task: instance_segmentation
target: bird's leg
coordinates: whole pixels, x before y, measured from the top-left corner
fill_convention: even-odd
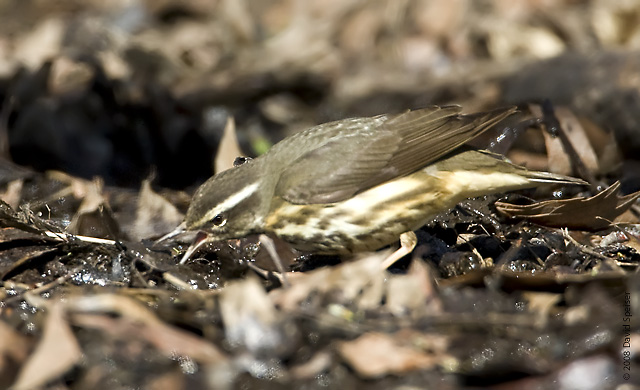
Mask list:
[[[383,262],[381,266],[382,269],[387,269],[400,259],[406,255],[411,253],[414,249],[417,244],[417,237],[413,231],[409,231],[401,234],[400,239],[400,248],[395,251],[388,256]]]
[[[275,244],[273,239],[264,234],[260,234],[259,239],[260,243],[265,247],[275,265],[282,276],[282,280],[284,288],[288,288],[290,285],[286,276],[286,271],[284,267],[281,259],[277,252]]]

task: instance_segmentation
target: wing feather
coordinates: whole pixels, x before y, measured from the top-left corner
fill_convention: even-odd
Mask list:
[[[276,189],[277,195],[292,203],[299,204],[328,203],[339,202],[388,180],[410,174],[443,157],[477,136],[514,112],[515,108],[511,107],[470,115],[460,115],[460,106],[432,106],[423,109],[387,116],[385,121],[377,121],[375,126],[354,127],[350,132],[339,131],[333,139],[291,161],[288,166],[281,174]],[[323,171],[317,168],[324,167]]]

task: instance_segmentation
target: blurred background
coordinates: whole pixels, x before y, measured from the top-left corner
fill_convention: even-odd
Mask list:
[[[640,0],[0,0],[0,389],[276,389],[280,388],[401,389],[606,389],[623,378],[627,389],[638,383],[639,326],[624,330],[630,346],[622,347],[622,322],[639,312],[640,214],[640,136]],[[466,113],[516,104],[522,112],[504,126],[543,116],[540,103],[554,108],[559,138],[530,125],[507,154],[518,165],[586,178],[592,186],[477,198],[441,214],[417,231],[419,246],[390,273],[379,269],[386,252],[366,255],[359,261],[278,251],[297,271],[289,277],[293,288],[277,288],[280,282],[268,271],[274,262],[255,237],[207,245],[185,264],[177,264],[191,237],[155,242],[182,222],[194,189],[214,172],[217,154],[258,156],[283,137],[316,124],[347,117],[399,112],[432,104],[460,104]],[[221,141],[229,118],[234,118],[241,151]]]
[[[624,157],[633,160],[640,150],[636,133],[640,118],[640,0],[369,0],[124,0],[104,1],[86,0],[34,1],[0,0],[0,151],[6,160],[41,171],[55,169],[86,178],[101,176],[108,185],[136,187],[154,171],[156,184],[176,189],[192,188],[213,173],[213,159],[228,115],[235,117],[242,150],[248,155],[262,154],[272,143],[293,132],[318,123],[351,116],[395,112],[431,104],[458,103],[468,112],[508,104],[526,104],[547,99],[557,106],[567,106],[583,120],[615,134]]]

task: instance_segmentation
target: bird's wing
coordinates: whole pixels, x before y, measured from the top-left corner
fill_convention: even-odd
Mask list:
[[[389,180],[409,174],[418,170],[453,151],[509,115],[515,111],[514,107],[505,108],[487,112],[469,115],[460,115],[460,106],[434,106],[393,116],[388,116],[387,120],[374,126],[354,128],[351,132],[343,132],[337,137],[289,162],[289,166],[280,175],[275,194],[294,204],[335,203]]]

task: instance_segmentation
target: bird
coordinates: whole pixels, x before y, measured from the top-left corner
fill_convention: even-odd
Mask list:
[[[516,111],[517,107],[507,107],[465,115],[458,105],[433,106],[400,113],[344,119],[314,126],[283,139],[262,155],[214,175],[201,185],[194,194],[182,226],[182,230],[203,232],[207,242],[238,239],[255,234],[275,235],[299,251],[332,255],[346,255],[379,249],[395,242],[403,233],[415,231],[436,215],[451,208],[467,198],[552,184],[586,184],[581,179],[528,169],[511,163],[504,157],[466,144]]]

